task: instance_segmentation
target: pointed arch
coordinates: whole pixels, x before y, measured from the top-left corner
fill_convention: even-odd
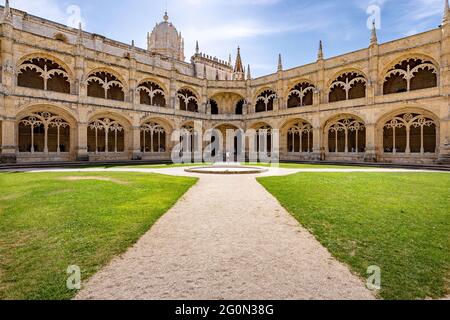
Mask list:
[[[107,112],[99,112],[91,115],[89,119],[87,128],[88,148],[88,152],[96,154],[114,154],[126,152],[127,145],[126,136],[127,132],[131,126],[130,122],[127,118],[120,114]]]
[[[389,113],[381,117],[377,123],[377,133],[382,144],[382,153],[386,155],[392,155],[401,154],[405,156],[419,154],[423,156],[427,154],[434,155],[438,152],[439,146],[439,129],[440,125],[439,118],[433,113],[421,108],[403,108]]]
[[[272,111],[274,108],[274,103],[277,98],[278,98],[276,92],[270,89],[266,89],[268,90],[263,91],[256,97],[255,112],[257,113],[261,112]]]
[[[332,79],[334,79],[329,86],[329,102],[335,102],[354,99],[362,98],[366,97],[366,90],[367,78],[364,73],[356,70],[351,70],[342,72]]]
[[[72,69],[68,63],[67,63],[61,58],[54,54],[50,54],[46,52],[43,52],[40,51],[32,53],[23,56],[19,59],[17,61],[16,66],[16,70],[21,65],[30,60],[35,59],[46,59],[51,61],[57,64],[63,69],[65,70],[71,80],[74,79],[74,73]]]
[[[156,119],[147,119],[140,124],[140,130],[141,152],[146,153],[163,153],[167,152],[168,146],[169,131],[167,131],[166,127]]]
[[[17,86],[22,87],[69,94],[71,93],[71,77],[68,72],[60,63],[57,59],[52,60],[48,57],[44,56],[42,57],[31,55],[26,60],[21,59],[21,63],[16,67],[17,73]]]
[[[330,154],[355,154],[365,152],[366,148],[366,126],[364,120],[355,115],[347,114],[341,114],[333,117],[328,120],[324,128],[324,135],[326,137],[326,151]]]
[[[137,90],[140,94],[140,103],[154,106],[165,107],[166,105],[166,94],[163,88],[158,84],[152,81],[145,81],[141,82],[137,88]]]
[[[180,108],[180,110],[194,112],[199,112],[199,107],[198,96],[192,91],[190,89],[184,88],[185,89],[180,89],[177,93],[177,97],[179,102]]]
[[[39,105],[24,106],[17,114],[18,150],[19,153],[27,153],[32,155],[38,153],[46,155],[52,154],[61,155],[70,153],[76,144],[75,136],[77,122],[74,116],[66,110],[57,106],[43,104]]]
[[[438,87],[439,67],[433,60],[425,58],[424,56],[411,56],[404,59],[393,63],[383,75],[383,94],[388,95],[386,94],[400,93],[423,89]]]
[[[313,128],[312,124],[308,121],[303,119],[290,119],[284,123],[282,127],[282,131],[283,139],[286,139],[286,151],[290,154],[300,154],[304,153],[308,154],[313,152]]]
[[[288,108],[294,108],[313,105],[313,99],[314,93],[316,89],[314,85],[307,81],[297,83],[295,86],[293,86],[288,95]]]
[[[125,101],[125,88],[123,80],[118,76],[104,69],[97,69],[90,72],[86,80],[87,86],[87,92],[89,97],[100,98],[119,101]]]

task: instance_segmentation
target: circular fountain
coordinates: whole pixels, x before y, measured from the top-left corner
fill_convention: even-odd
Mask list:
[[[268,171],[268,169],[257,167],[244,166],[237,164],[216,164],[216,165],[201,167],[193,167],[184,170],[189,173],[212,174],[236,175],[240,174],[258,174],[263,173]]]

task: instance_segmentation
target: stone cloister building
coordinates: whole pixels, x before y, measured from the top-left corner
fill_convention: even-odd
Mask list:
[[[442,26],[430,31],[383,44],[378,44],[376,30],[372,30],[369,46],[361,50],[325,60],[321,42],[316,62],[285,71],[279,56],[277,72],[253,80],[249,67],[244,67],[239,50],[233,65],[231,58],[226,61],[201,53],[198,46],[190,62],[185,62],[184,40],[166,15],[148,36],[148,46],[146,50],[77,29],[39,18],[11,8],[7,0],[0,12],[1,73],[0,78],[0,134],[2,162],[145,159],[150,160],[169,160],[174,143],[170,138],[173,131],[182,128],[192,130],[195,121],[202,121],[203,129],[256,129],[278,130],[281,134],[279,143],[281,160],[327,160],[417,163],[450,163],[450,12],[446,1]]]

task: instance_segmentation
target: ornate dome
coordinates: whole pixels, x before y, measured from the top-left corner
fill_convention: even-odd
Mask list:
[[[166,11],[164,17],[164,21],[156,25],[152,32],[148,37],[148,50],[154,53],[158,53],[171,58],[184,61],[185,60],[184,51],[184,40],[173,24],[169,22],[169,18]]]

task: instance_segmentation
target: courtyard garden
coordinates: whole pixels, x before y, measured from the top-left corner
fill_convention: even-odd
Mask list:
[[[386,299],[414,299],[441,298],[450,292],[450,176],[445,173],[299,173],[283,177],[266,177],[257,179],[271,194],[339,260],[349,265],[352,270],[363,278],[367,278],[367,268],[372,265],[380,266],[382,274],[382,283],[379,297]]]
[[[115,257],[123,253],[140,239],[162,215],[166,212],[197,182],[198,178],[169,176],[146,172],[45,172],[39,173],[0,173],[1,192],[0,197],[0,299],[72,299],[77,292],[66,288],[67,268],[71,265],[80,266],[83,282],[98,272]],[[286,176],[261,177],[256,180],[278,200],[285,209],[304,227],[338,260],[346,265],[364,282],[367,277],[368,266],[381,267],[381,289],[376,296],[382,299],[440,299],[450,294],[450,179],[448,173],[398,172],[319,172],[303,172]],[[236,192],[238,185],[244,183],[237,176],[235,182],[228,181],[225,186],[213,186],[215,179],[202,186],[206,194],[215,188],[225,188],[229,192],[227,200],[240,199],[239,210],[243,216],[252,207],[259,220],[260,205],[252,202],[246,203]],[[348,169],[353,167],[295,164],[282,164],[280,168],[297,169]],[[208,213],[218,209],[224,200],[219,197],[216,202],[195,199]],[[144,165],[131,168],[153,169],[178,168],[185,165]],[[224,211],[224,221],[216,223],[226,225],[229,218]],[[262,190],[257,192],[267,194],[253,178],[252,182]],[[243,233],[243,245],[248,234]],[[197,226],[192,224],[194,235]],[[250,231],[254,225],[247,225]]]

